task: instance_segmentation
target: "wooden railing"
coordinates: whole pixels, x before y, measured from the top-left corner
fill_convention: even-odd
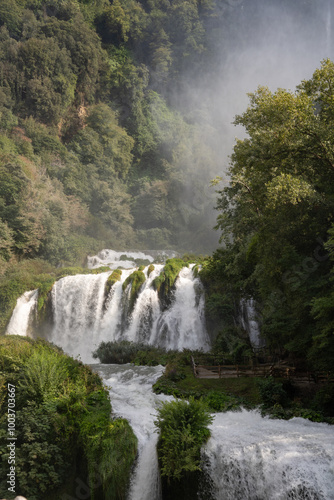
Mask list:
[[[334,379],[333,374],[327,373],[304,372],[298,371],[292,366],[288,366],[283,362],[246,365],[247,364],[224,364],[218,365],[200,364],[196,364],[195,359],[191,356],[194,376],[198,378],[226,378],[249,377],[268,377],[270,376],[289,379],[293,379],[299,383],[318,383],[330,381]]]

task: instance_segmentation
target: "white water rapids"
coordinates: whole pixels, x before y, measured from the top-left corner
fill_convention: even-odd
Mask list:
[[[105,384],[109,387],[113,410],[116,415],[128,419],[138,439],[138,453],[139,457],[132,477],[128,496],[128,500],[159,500],[161,496],[160,482],[156,447],[158,438],[154,422],[156,415],[156,409],[160,402],[173,399],[169,396],[153,394],[152,385],[164,371],[162,366],[155,367],[135,366],[129,364],[123,365],[98,365],[91,366],[104,380]]]
[[[203,462],[209,481],[197,496],[197,500],[213,499],[218,500],[334,500],[334,438],[333,427],[300,419],[285,421],[261,418],[260,413],[245,411],[216,414],[211,429],[211,437],[203,449]],[[74,357],[80,356],[86,362],[92,362],[91,352],[103,341],[127,339],[174,349],[209,349],[209,341],[204,322],[204,296],[201,282],[194,276],[191,268],[183,268],[177,280],[173,299],[169,308],[163,310],[152,282],[162,269],[164,265],[156,265],[154,271],[148,276],[148,267],[144,271],[147,279],[143,284],[131,314],[126,314],[129,302],[129,289],[123,290],[122,284],[134,269],[123,269],[120,283],[116,282],[110,291],[109,296],[105,298],[105,284],[111,272],[94,275],[76,275],[60,279],[54,286],[52,292],[53,324],[48,338]],[[154,424],[157,405],[170,397],[153,394],[151,386],[163,371],[162,367],[137,367],[129,365],[102,365],[94,364],[93,369],[98,372],[109,387],[114,413],[128,419],[138,439],[139,454],[127,500],[161,500],[156,450],[157,436]],[[19,299],[6,333],[27,334],[32,311],[36,305],[37,291],[25,294]],[[249,302],[246,306],[248,320],[254,343],[258,342],[254,304]],[[113,254],[109,250],[91,261],[91,268],[109,262]],[[146,255],[135,253],[129,261],[133,266],[136,259],[148,259]],[[116,262],[126,262],[118,252]]]
[[[216,414],[212,429],[212,436],[202,452],[208,461],[205,466],[211,479],[213,496],[217,500],[334,500],[334,436],[333,427],[327,424],[316,423],[300,418],[295,418],[288,421],[264,418],[257,412],[244,410],[240,412],[231,412]]]
[[[202,450],[204,469],[209,477],[209,486],[196,496],[198,500],[205,500],[208,494],[216,500],[334,500],[334,437],[333,428],[326,424],[320,424],[297,418],[287,421],[262,418],[258,412],[244,410],[240,412],[215,413],[214,421],[211,425],[211,437]],[[156,395],[152,392],[151,386],[163,371],[163,367],[138,367],[129,365],[92,365],[93,369],[101,376],[109,387],[112,404],[115,413],[128,419],[138,439],[139,447],[139,457],[132,479],[128,500],[160,500],[159,477],[156,450],[158,436],[155,430],[154,421],[158,403],[172,398],[168,396]]]

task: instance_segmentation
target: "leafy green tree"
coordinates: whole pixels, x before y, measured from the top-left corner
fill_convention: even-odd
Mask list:
[[[333,119],[333,96],[334,64],[327,59],[309,81],[302,82],[295,93],[280,89],[273,93],[263,86],[250,96],[250,105],[242,115],[236,117],[235,123],[244,126],[248,135],[244,140],[237,141],[231,160],[230,174],[231,180],[230,185],[219,192],[217,225],[230,252],[242,252],[250,265],[250,272],[244,283],[252,283],[251,292],[258,300],[262,307],[263,331],[266,335],[269,343],[306,357],[312,345],[312,332],[315,323],[310,313],[310,304],[323,288],[329,269],[329,261],[317,259],[317,238],[325,239],[334,217],[333,193],[333,129],[330,125]]]
[[[208,425],[212,422],[212,418],[204,405],[201,401],[190,398],[189,402],[184,400],[178,401],[164,402],[158,412],[158,416],[155,424],[160,431],[160,437],[158,447],[158,453],[161,464],[161,475],[171,479],[180,479],[188,472],[192,472],[200,469],[200,447],[206,442],[210,435]]]

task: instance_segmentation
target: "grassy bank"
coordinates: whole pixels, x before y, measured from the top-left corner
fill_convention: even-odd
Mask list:
[[[137,449],[137,440],[126,420],[112,418],[109,395],[98,375],[94,374],[89,367],[66,355],[58,348],[44,341],[16,336],[2,336],[0,342],[0,434],[3,439],[15,438],[15,492],[10,497],[6,481],[11,450],[2,447],[0,454],[0,496],[12,499],[19,493],[32,500],[39,500],[47,495],[48,500],[58,500],[76,496],[78,489],[84,489],[91,500],[119,500],[125,498],[130,473]],[[9,435],[8,416],[14,419],[12,425],[14,436]]]

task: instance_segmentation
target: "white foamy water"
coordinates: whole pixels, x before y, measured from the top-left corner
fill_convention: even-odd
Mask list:
[[[132,476],[129,494],[127,500],[159,500],[161,496],[160,483],[156,448],[158,437],[154,423],[156,416],[156,409],[161,401],[171,400],[173,397],[153,394],[152,385],[161,375],[163,371],[163,366],[152,367],[127,365],[92,365],[92,369],[98,373],[109,387],[113,411],[116,415],[127,419],[138,439],[138,457],[136,466]]]
[[[52,303],[54,327],[49,336],[49,340],[63,348],[65,352],[75,357],[80,356],[84,362],[94,362],[91,354],[101,341],[107,340],[106,334],[100,327],[101,320],[103,315],[104,291],[109,272],[96,275],[83,275],[69,276],[61,279],[54,284],[51,295]]]
[[[240,319],[242,327],[247,331],[251,344],[255,348],[261,348],[265,346],[265,340],[261,337],[260,326],[258,320],[257,321],[258,316],[256,310],[255,303],[254,299],[242,299],[240,304],[241,308],[241,312]]]
[[[32,318],[32,315],[37,306],[38,294],[38,290],[26,291],[19,299],[18,299],[14,310],[7,328],[6,334],[11,335],[17,335],[26,336],[29,332],[29,325]]]
[[[212,436],[202,452],[209,459],[206,469],[213,483],[214,499],[219,500],[334,500],[334,437],[333,426],[321,423],[314,423],[304,419],[297,418],[287,421],[264,418],[257,412],[244,410],[240,412],[232,412],[217,414],[211,428]]]
[[[192,267],[182,269],[176,282],[175,300],[171,306],[159,318],[155,332],[156,337],[151,340],[152,343],[157,342],[167,348],[179,350],[186,348],[194,350],[198,349],[209,350],[210,346],[209,338],[206,332],[205,326],[204,303],[204,297],[203,288],[199,279],[193,277]]]
[[[134,268],[136,264],[135,261],[138,260],[146,260],[150,262],[154,262],[154,258],[151,255],[140,252],[127,251],[119,252],[109,249],[104,249],[94,256],[88,257],[87,262],[88,268],[92,269],[97,268],[101,266],[109,266],[111,270],[116,268],[121,267],[125,269],[129,269]]]
[[[54,326],[47,339],[62,347],[72,357],[80,356],[84,362],[94,362],[91,354],[102,341],[116,341],[125,340],[180,350],[184,348],[208,350],[210,346],[209,338],[205,327],[204,310],[204,291],[199,279],[194,277],[191,268],[183,268],[176,282],[176,289],[169,309],[162,311],[157,292],[154,288],[153,281],[163,269],[164,265],[156,265],[154,270],[148,275],[148,266],[143,271],[147,279],[142,285],[132,311],[129,311],[130,297],[130,285],[123,291],[123,284],[127,277],[136,269],[122,270],[121,280],[113,285],[108,297],[105,296],[105,284],[111,272],[94,275],[78,275],[62,278],[54,284],[51,295]]]

